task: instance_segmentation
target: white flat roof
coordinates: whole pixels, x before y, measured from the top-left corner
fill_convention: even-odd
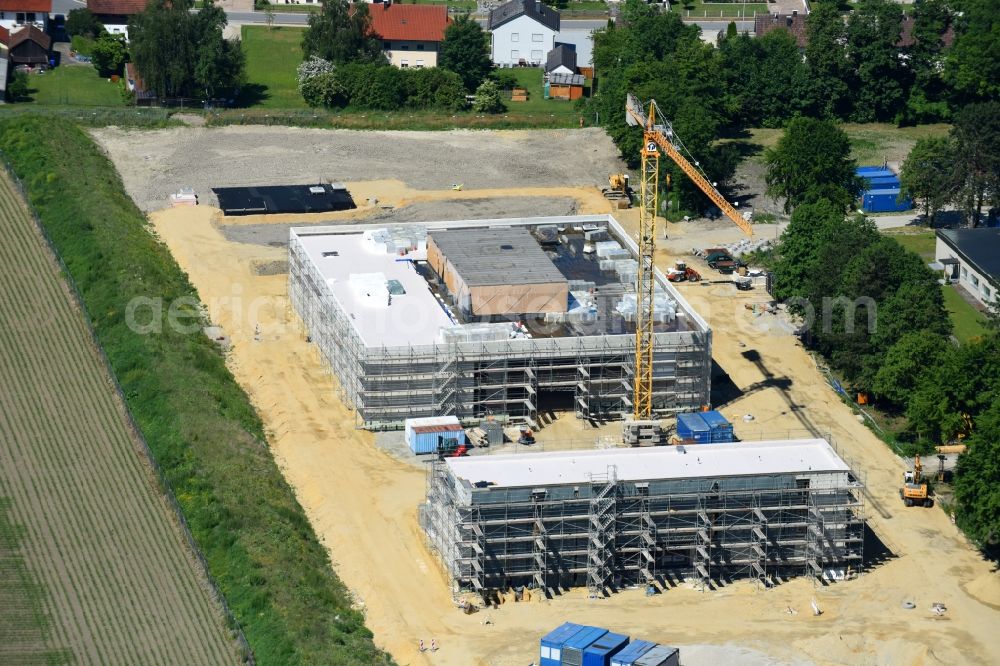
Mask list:
[[[825,472],[846,472],[850,469],[825,439],[803,439],[799,440],[745,442],[726,444],[710,444],[640,448],[604,449],[514,454],[486,455],[445,459],[450,471],[456,476],[473,484],[484,481],[496,487],[536,487],[554,485],[590,483],[591,475],[605,475],[613,465],[618,481],[640,481]]]
[[[298,239],[306,253],[329,285],[342,310],[347,313],[354,328],[364,343],[368,347],[419,345],[430,344],[436,341],[440,328],[451,327],[453,323],[431,291],[428,284],[416,271],[411,263],[394,254],[374,252],[364,240],[361,231],[354,234],[300,235]],[[350,285],[350,275],[381,273],[387,280],[399,280],[406,293],[392,296],[391,302],[366,298]]]

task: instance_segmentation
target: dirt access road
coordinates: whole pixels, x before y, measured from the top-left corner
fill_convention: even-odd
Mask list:
[[[737,293],[729,283],[681,286],[715,329],[715,360],[743,395],[722,407],[728,416],[755,415],[751,425],[737,419],[737,430],[743,437],[782,436],[809,430],[832,433],[840,449],[862,470],[870,488],[869,517],[894,555],[858,579],[818,588],[804,578],[761,592],[742,582],[705,594],[683,585],[651,599],[634,589],[600,601],[587,600],[582,589],[552,600],[533,600],[467,616],[457,611],[434,554],[427,550],[417,522],[417,507],[424,495],[425,474],[377,449],[372,434],[356,430],[351,412],[338,400],[335,383],[288,306],[285,275],[257,275],[255,265],[285,260],[284,249],[228,241],[220,230],[215,210],[203,207],[154,213],[152,223],[197,288],[212,317],[233,339],[229,365],[251,397],[267,427],[276,457],[332,557],[335,568],[363,606],[376,640],[403,664],[525,664],[537,657],[537,637],[568,618],[691,648],[685,652],[685,663],[989,664],[999,649],[1000,584],[990,566],[979,557],[940,510],[902,509],[895,494],[904,465],[838,401],[808,355],[774,323],[745,309],[745,303],[764,301],[763,293]],[[657,258],[662,266],[687,253],[693,239],[684,237],[685,225],[669,225],[669,239]],[[579,212],[607,212],[607,204],[592,187],[577,187]],[[592,444],[595,432],[571,418],[546,431],[578,436],[585,447]],[[544,187],[527,192],[495,189],[488,196],[545,195]],[[417,652],[417,641],[435,638],[441,647],[433,654]],[[420,189],[425,200],[448,199],[457,193]],[[935,617],[928,608],[939,601],[949,608],[944,617]],[[290,224],[290,217],[274,217],[247,222]],[[808,606],[814,597],[825,613],[813,618]],[[635,211],[619,215],[625,224],[635,227]],[[573,187],[565,184],[549,194],[563,198]],[[913,611],[902,608],[904,600],[917,604]],[[404,199],[383,198],[401,208]],[[131,155],[118,165],[133,164]]]

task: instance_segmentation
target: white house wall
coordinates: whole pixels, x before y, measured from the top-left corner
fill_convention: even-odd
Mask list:
[[[0,14],[0,25],[10,31],[12,31],[22,26],[33,25],[46,32],[48,21],[48,14],[40,12],[24,12],[2,11]]]
[[[998,302],[998,287],[984,274],[976,270],[941,238],[936,239],[935,259],[939,261],[950,258],[957,260],[959,267],[957,278],[960,285],[980,302],[987,305]]]
[[[492,58],[494,63],[501,66],[514,66],[522,59],[530,64],[542,65],[548,52],[554,48],[556,32],[527,16],[521,16],[502,25],[492,32]]]

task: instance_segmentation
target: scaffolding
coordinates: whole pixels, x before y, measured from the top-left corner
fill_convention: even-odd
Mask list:
[[[722,581],[749,579],[767,588],[789,577],[804,575],[834,579],[863,565],[864,486],[854,472],[804,470],[794,473],[675,479],[621,480],[612,466],[603,474],[592,474],[588,483],[528,488],[494,487],[456,477],[447,462],[437,462],[430,469],[426,504],[421,505],[421,524],[433,549],[439,554],[457,592],[472,591],[486,594],[524,586],[552,593],[585,585],[593,598],[632,585],[666,585],[669,580],[689,579],[707,591]]]
[[[402,428],[407,417],[454,415],[469,423],[490,414],[534,423],[546,400],[564,396],[560,404],[570,404],[579,418],[618,419],[633,412],[635,336],[626,332],[554,337],[528,337],[483,341],[450,340],[434,344],[386,347],[367,346],[351,323],[351,315],[339,307],[330,286],[306,253],[297,230],[291,230],[289,248],[289,291],[291,304],[338,379],[341,399],[355,410],[358,426],[374,430]],[[680,307],[683,330],[654,332],[652,417],[661,418],[703,407],[709,400],[711,364],[711,332],[701,318],[689,308],[678,293],[658,273],[658,278]],[[634,243],[610,216],[555,218],[563,222],[598,221],[613,227],[625,247],[634,251]],[[538,224],[550,218],[533,218],[522,223]],[[326,230],[307,230],[314,235]]]

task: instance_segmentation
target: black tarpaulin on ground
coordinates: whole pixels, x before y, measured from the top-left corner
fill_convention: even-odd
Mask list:
[[[212,188],[218,199],[220,207],[225,215],[249,215],[279,213],[311,213],[355,209],[356,206],[350,194],[342,184],[320,184],[318,185],[302,185]]]

